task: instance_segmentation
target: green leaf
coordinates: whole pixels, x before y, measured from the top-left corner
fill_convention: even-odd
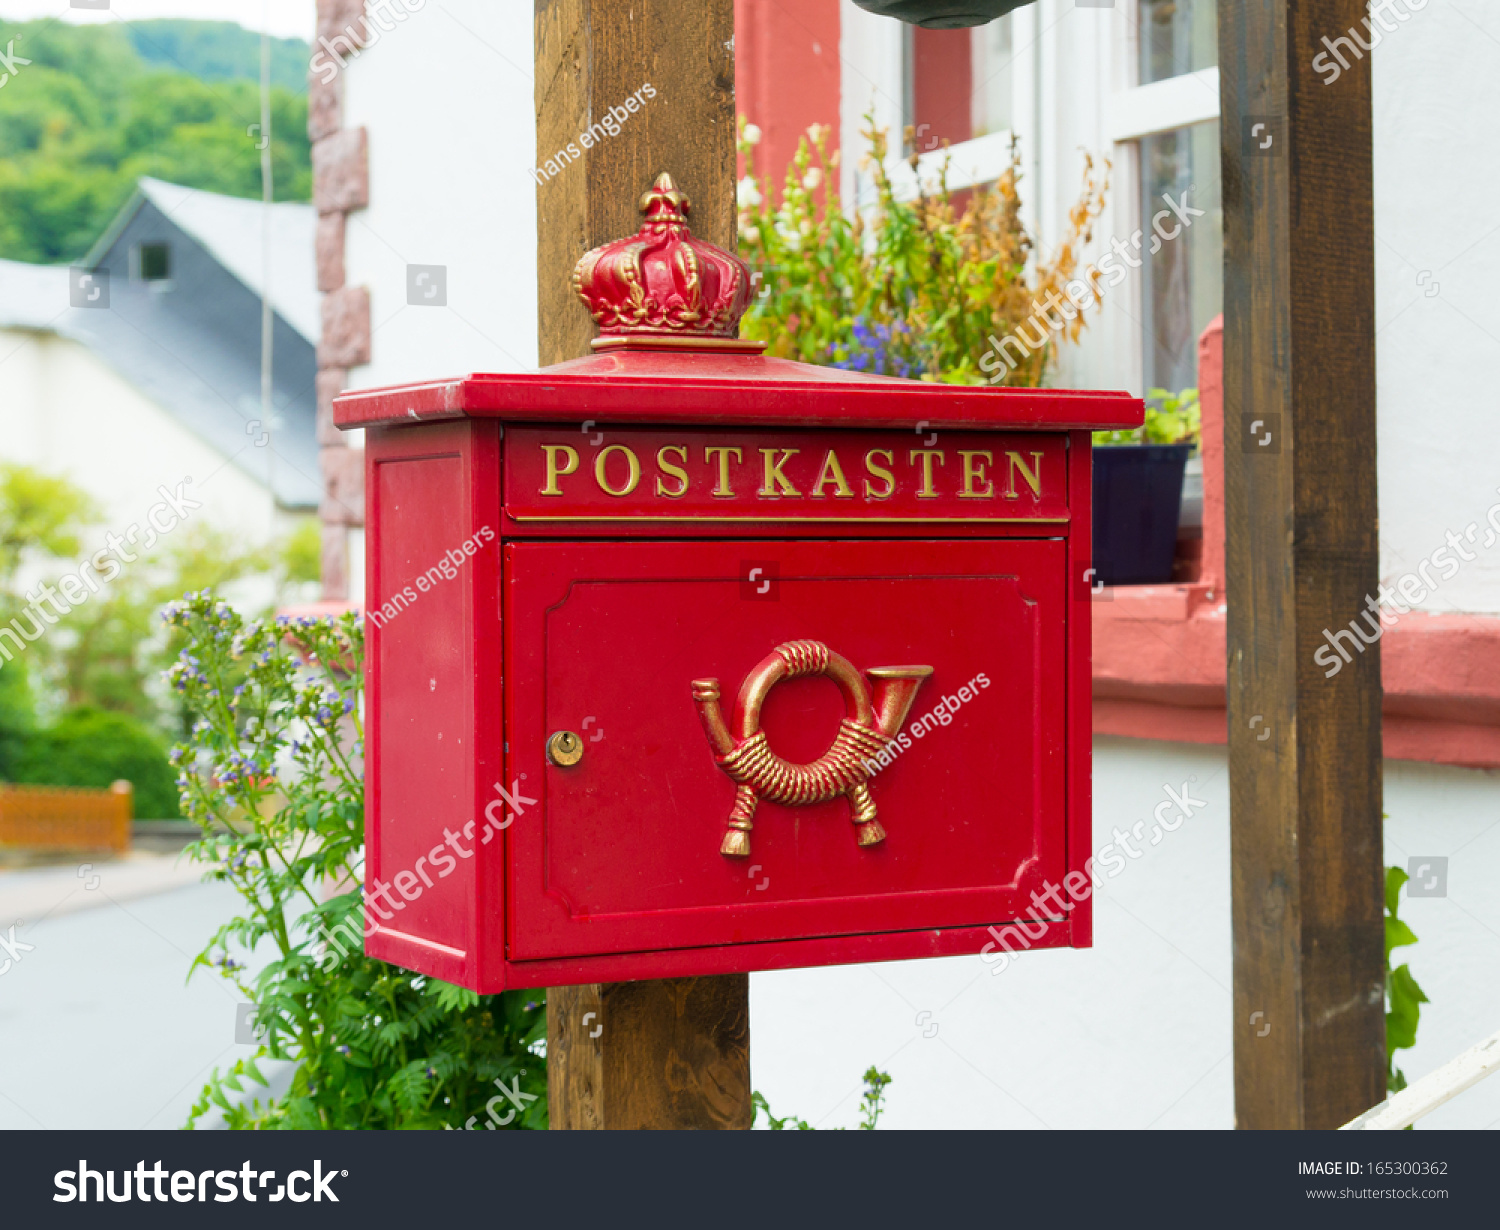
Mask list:
[[[1398,947],[1418,943],[1418,938],[1408,925],[1403,921],[1392,916],[1385,919],[1385,949],[1388,958],[1391,951]]]
[[[1386,909],[1393,917],[1398,913],[1400,889],[1410,880],[1408,875],[1401,867],[1391,866],[1386,869],[1385,886],[1385,903]]]

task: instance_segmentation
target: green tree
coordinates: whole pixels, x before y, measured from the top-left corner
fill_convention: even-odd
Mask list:
[[[88,251],[130,196],[140,175],[151,175],[190,187],[254,198],[261,194],[258,130],[260,111],[258,83],[232,74],[221,80],[221,57],[186,52],[181,38],[148,65],[120,26],[75,27],[52,21],[21,23],[0,21],[0,48],[15,42],[17,54],[29,59],[0,92],[0,258],[42,263],[78,260]],[[272,91],[273,168],[277,200],[307,200],[311,190],[310,147],[306,132],[306,94],[275,86]],[[196,67],[206,78],[172,70],[179,63]],[[180,23],[184,39],[187,27],[223,23]]]
[[[287,586],[320,581],[322,564],[322,527],[319,518],[310,516],[300,519],[289,535],[284,540],[277,551],[280,574]]]
[[[28,556],[37,553],[53,557],[72,557],[80,550],[80,531],[98,519],[98,510],[91,497],[69,481],[23,465],[0,463],[0,590],[9,596],[18,569]]]
[[[123,32],[139,57],[148,64],[187,73],[206,82],[239,79],[258,81],[260,77],[261,35],[232,22],[177,19],[158,19],[124,23]],[[306,92],[310,49],[308,42],[299,39],[273,38],[271,42],[272,84],[295,94]]]
[[[157,690],[156,679],[182,648],[182,634],[163,629],[157,617],[162,608],[187,592],[230,585],[261,574],[282,578],[276,571],[283,547],[243,547],[237,535],[196,523],[176,532],[166,546],[134,563],[109,585],[107,592],[69,614],[62,625],[68,635],[57,653],[59,681],[69,706],[91,706],[125,713],[175,735],[186,731],[188,718],[171,693]]]
[[[0,464],[0,624],[7,623],[19,613],[23,597],[18,591],[17,573],[27,561],[72,556],[78,552],[81,530],[98,515],[91,499],[72,483],[23,465]],[[25,756],[37,726],[35,698],[31,683],[33,663],[8,640],[0,641],[0,779],[12,780]]]
[[[34,699],[32,695],[24,659],[15,656],[11,661],[0,664],[0,780],[14,780],[14,775],[26,752],[28,743],[34,732],[36,723]]]
[[[126,715],[86,707],[69,710],[55,724],[30,736],[12,777],[17,783],[107,789],[117,780],[131,781],[135,791],[135,815],[155,819],[178,817],[178,797],[164,741],[144,724]]]

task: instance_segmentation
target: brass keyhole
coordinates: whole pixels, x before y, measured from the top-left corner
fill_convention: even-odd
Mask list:
[[[582,758],[584,747],[582,739],[573,732],[564,730],[554,733],[547,742],[546,751],[548,758],[555,766],[568,767],[577,764]]]

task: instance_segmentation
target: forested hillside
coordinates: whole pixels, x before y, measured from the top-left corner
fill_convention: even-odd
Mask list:
[[[184,72],[206,82],[240,79],[260,81],[260,34],[231,22],[162,19],[124,23],[123,29],[140,58],[153,68]],[[295,39],[271,39],[272,84],[297,94],[305,93],[310,51],[307,42]]]
[[[14,46],[13,72],[0,68],[0,258],[41,263],[59,263],[81,258],[129,196],[136,180],[145,174],[188,186],[253,198],[260,195],[258,82],[224,77],[236,65],[245,68],[245,47],[258,46],[258,36],[225,23],[149,22],[133,33],[127,24],[72,26],[55,21],[0,22],[0,52]],[[273,165],[277,200],[307,200],[311,189],[310,152],[306,132],[305,82],[296,90],[273,86]],[[136,43],[147,45],[153,62],[143,57]],[[306,47],[298,53],[305,72]]]

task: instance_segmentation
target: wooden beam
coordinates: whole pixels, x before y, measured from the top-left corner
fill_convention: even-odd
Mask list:
[[[586,250],[637,231],[639,199],[660,172],[668,171],[689,199],[694,233],[731,251],[736,247],[733,0],[535,0],[539,328],[539,361],[545,365],[587,354],[595,329],[571,285],[571,270]],[[550,1126],[561,1129],[749,1128],[752,1118],[748,1039],[748,975],[558,988],[548,992],[548,1069]]]
[[[548,992],[548,1085],[550,1126],[554,1129],[747,1129],[753,1119],[749,1073],[748,975],[722,976],[557,988]]]
[[[1363,0],[1219,0],[1219,23],[1225,266],[1224,375],[1236,1121],[1240,1128],[1335,1128],[1384,1098],[1381,692],[1378,638],[1328,675],[1324,632],[1348,628],[1378,591],[1373,210],[1370,59],[1353,59],[1330,85],[1312,60],[1366,16]]]
[[[586,250],[636,232],[640,224],[639,199],[660,172],[669,171],[690,202],[693,233],[732,252],[736,245],[734,52],[733,0],[535,0],[535,47],[538,168],[545,174],[549,158],[559,171],[537,185],[540,363],[550,364],[587,353],[594,325],[570,285],[571,270]],[[628,100],[648,82],[656,94],[632,112]],[[581,135],[597,122],[604,136],[584,149]],[[615,136],[605,126],[612,111],[619,128]]]

